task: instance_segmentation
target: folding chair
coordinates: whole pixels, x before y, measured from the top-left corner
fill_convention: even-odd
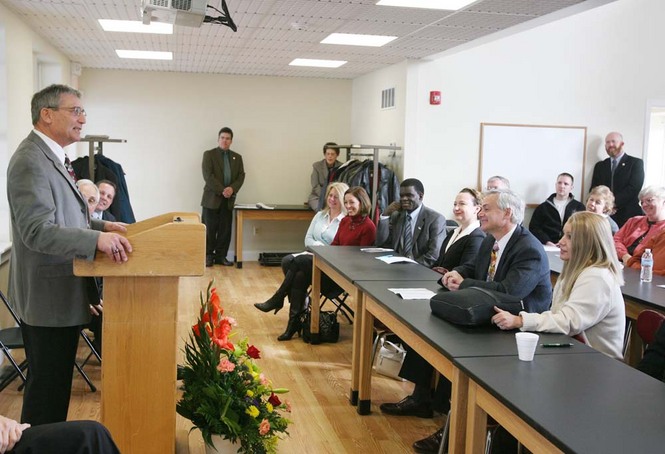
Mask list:
[[[17,341],[11,345],[16,345],[16,347],[12,347],[8,344],[4,344],[2,348],[5,355],[10,361],[16,370],[1,382],[0,383],[0,391],[18,376],[21,376],[23,383],[19,389],[20,390],[23,388],[26,378],[23,372],[27,367],[27,359],[20,364],[16,364],[15,360],[11,356],[8,350],[12,348],[25,348],[20,328],[21,322],[18,316],[10,305],[4,294],[0,290],[0,298],[14,319],[17,326],[15,327],[0,330],[0,332],[7,331],[13,333],[13,338],[6,339]],[[92,392],[96,392],[97,389],[83,370],[79,364],[75,362],[74,365],[89,386]]]
[[[23,382],[19,387],[19,391],[23,389],[26,379],[24,372],[27,367],[27,360],[23,360],[19,365],[11,354],[10,350],[15,349],[24,349],[24,345],[20,325],[13,327],[0,329],[0,346],[5,356],[13,366],[13,370],[0,381],[0,391],[6,388],[16,377],[21,377]],[[4,294],[0,290],[0,297],[18,325],[18,318],[8,302]]]
[[[330,302],[336,307],[335,311],[336,315],[340,313],[346,318],[349,324],[353,324],[352,316],[354,316],[354,312],[345,302],[349,295],[347,292],[343,291],[342,293],[334,292],[335,293],[323,294],[321,295],[323,298],[320,305],[321,310],[326,303],[326,302]]]
[[[644,310],[638,315],[636,323],[637,332],[644,344],[644,348],[653,343],[656,333],[665,320],[665,315],[652,310]]]
[[[90,351],[87,356],[85,360],[81,363],[80,367],[83,368],[89,361],[92,356],[95,356],[101,366],[102,359],[100,354],[92,342],[90,338],[86,332],[85,329],[81,329],[80,334],[83,339],[90,349]]]

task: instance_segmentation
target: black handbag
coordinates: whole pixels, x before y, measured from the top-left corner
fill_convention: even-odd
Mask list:
[[[492,290],[476,287],[469,287],[456,291],[450,291],[442,288],[430,301],[430,307],[434,315],[454,324],[469,326],[477,326],[490,325],[492,316],[495,314],[494,305],[515,315],[524,310],[523,302],[520,298]]]
[[[320,311],[319,318],[319,335],[320,343],[336,343],[339,339],[339,324],[336,311]],[[310,343],[312,339],[310,330],[311,322],[311,310],[308,308],[305,312],[302,318],[302,336],[305,343]]]

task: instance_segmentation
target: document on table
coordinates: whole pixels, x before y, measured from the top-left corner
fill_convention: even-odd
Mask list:
[[[559,252],[559,247],[555,246],[544,245],[544,250],[547,252]]]
[[[263,209],[274,210],[275,208],[274,206],[270,206],[259,202],[260,203],[244,204],[236,204],[235,203],[234,208],[241,209]]]
[[[428,289],[424,288],[390,288],[387,289],[399,296],[403,299],[410,299],[408,300],[417,299],[431,299],[436,293]]]
[[[387,255],[386,256],[376,257],[377,260],[380,260],[384,262],[389,264],[398,263],[417,263],[417,262],[413,260],[403,256],[399,256]]]
[[[367,248],[361,248],[360,251],[362,252],[373,253],[390,252],[394,250],[389,248],[375,247],[371,247]]]

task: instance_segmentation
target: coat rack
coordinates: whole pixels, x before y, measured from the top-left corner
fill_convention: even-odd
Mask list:
[[[104,135],[87,135],[79,141],[84,142],[89,142],[89,173],[90,177],[94,182],[95,156],[95,150],[101,155],[103,155],[103,143],[124,143],[128,142],[124,139],[112,139],[108,136]]]
[[[351,156],[373,156],[373,173],[374,177],[372,183],[372,201],[371,210],[372,216],[375,212],[378,201],[377,191],[378,189],[378,178],[375,177],[378,175],[379,159],[378,161],[379,151],[385,150],[396,151],[400,151],[402,147],[396,146],[364,145],[352,144],[350,145],[344,145],[332,146],[328,148],[346,149],[346,153],[347,161],[350,160]],[[355,150],[373,150],[373,153],[359,153]]]

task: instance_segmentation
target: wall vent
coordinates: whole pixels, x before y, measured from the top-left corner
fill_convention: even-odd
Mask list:
[[[382,90],[381,101],[381,109],[389,109],[395,107],[395,87]]]

